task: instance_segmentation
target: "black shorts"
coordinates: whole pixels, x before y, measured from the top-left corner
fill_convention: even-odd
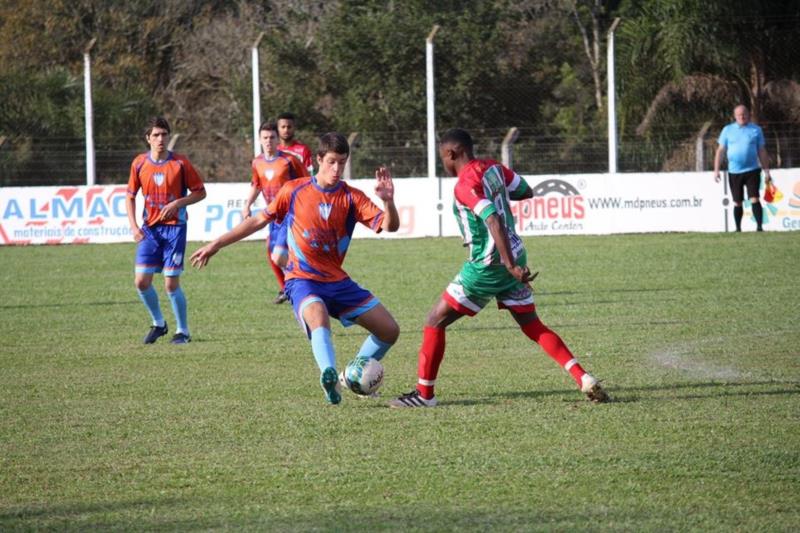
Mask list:
[[[729,182],[731,190],[731,194],[734,202],[739,203],[743,202],[744,198],[743,193],[744,187],[746,186],[748,198],[759,198],[760,179],[761,169],[754,170],[738,174],[729,173]]]

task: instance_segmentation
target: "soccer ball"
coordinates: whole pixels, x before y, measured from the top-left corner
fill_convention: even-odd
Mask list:
[[[356,394],[365,396],[373,394],[379,389],[383,382],[384,369],[381,363],[377,360],[373,358],[366,359],[360,358],[356,358],[347,364],[344,370],[340,375],[340,381],[342,385],[348,388]]]

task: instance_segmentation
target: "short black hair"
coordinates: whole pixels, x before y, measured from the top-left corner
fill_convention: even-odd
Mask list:
[[[269,121],[266,121],[262,122],[259,129],[259,133],[262,131],[273,131],[277,133],[278,129],[277,130],[277,125],[275,122]]]
[[[465,130],[458,128],[454,128],[446,131],[440,138],[440,144],[452,143],[461,145],[467,153],[472,154],[473,150],[473,140],[469,133]]]
[[[346,138],[342,134],[335,132],[330,132],[321,136],[319,139],[317,154],[320,157],[324,157],[326,153],[333,152],[340,155],[349,155],[349,144]]]
[[[285,119],[287,120],[296,121],[296,118],[294,114],[290,112],[284,112],[280,114],[279,114],[277,118],[277,120]]]

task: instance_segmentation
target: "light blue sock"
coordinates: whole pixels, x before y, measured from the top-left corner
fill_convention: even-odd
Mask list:
[[[143,291],[137,289],[140,298],[151,316],[154,326],[158,326],[162,327],[165,325],[165,321],[159,305],[159,299],[156,291],[152,285]]]
[[[311,332],[311,344],[314,357],[321,372],[330,367],[335,368],[335,352],[331,337],[331,332],[328,328],[318,327]]]
[[[393,345],[382,341],[373,335],[371,333],[365,340],[355,358],[373,358],[377,360],[381,360],[392,346]]]
[[[177,324],[177,332],[183,333],[189,336],[189,331],[187,317],[187,304],[185,296],[181,288],[179,287],[173,292],[169,292],[167,293],[172,305],[173,312],[175,316]]]

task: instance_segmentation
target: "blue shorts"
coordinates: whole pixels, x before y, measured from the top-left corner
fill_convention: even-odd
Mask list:
[[[359,316],[377,306],[380,302],[373,294],[361,287],[350,278],[335,282],[322,282],[305,279],[293,278],[286,280],[285,292],[292,304],[296,317],[309,335],[310,333],[302,317],[302,313],[305,307],[314,302],[321,302],[326,306],[329,316],[338,319],[345,328],[353,325]]]
[[[270,256],[276,252],[280,255],[288,255],[287,238],[288,225],[285,219],[280,225],[274,221],[270,223],[269,227],[268,250]]]
[[[187,228],[185,224],[178,225],[158,225],[150,227],[145,225],[141,228],[145,238],[138,243],[135,261],[135,273],[154,273],[163,272],[164,276],[178,276],[182,274],[187,235]]]

